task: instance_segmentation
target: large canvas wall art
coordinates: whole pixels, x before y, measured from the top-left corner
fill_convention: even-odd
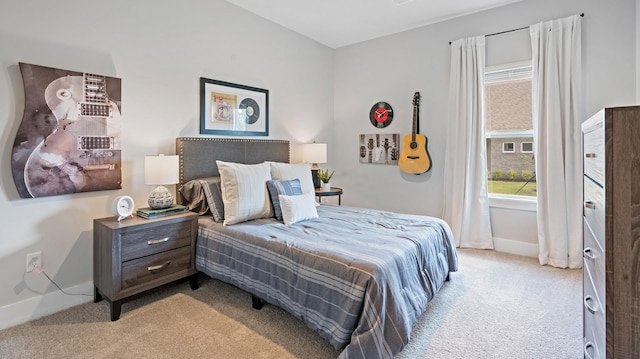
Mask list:
[[[17,132],[12,151],[11,165],[14,181],[21,198],[32,198],[74,193],[117,189],[121,189],[121,82],[119,78],[20,63],[25,93],[25,105],[23,117]]]

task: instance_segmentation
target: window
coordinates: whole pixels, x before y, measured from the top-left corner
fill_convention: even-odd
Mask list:
[[[533,134],[531,80],[531,63],[520,63],[496,67],[487,68],[485,72],[485,133],[487,149],[487,173],[489,194],[536,197],[535,166],[535,159],[533,155]]]
[[[514,142],[504,142],[502,152],[505,153],[514,153],[515,151],[515,146]]]

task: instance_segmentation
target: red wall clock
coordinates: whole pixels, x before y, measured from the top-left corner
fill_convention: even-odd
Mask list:
[[[369,116],[371,122],[374,127],[379,128],[384,128],[388,126],[391,122],[393,118],[393,110],[389,103],[385,102],[378,102],[372,106]]]

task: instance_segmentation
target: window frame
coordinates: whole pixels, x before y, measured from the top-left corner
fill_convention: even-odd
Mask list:
[[[521,79],[533,79],[533,64],[529,61],[512,63],[488,67],[485,68],[484,77],[484,84]],[[488,193],[489,201],[489,206],[493,208],[503,208],[530,211],[536,211],[537,203],[537,197],[518,195],[495,193]],[[490,138],[511,137],[521,137],[525,134],[533,136],[533,128],[532,130],[503,132],[504,131],[485,132],[485,140]],[[503,142],[501,147],[504,153],[515,153],[515,142],[513,152],[504,152],[504,144],[507,142]],[[533,142],[525,141],[531,143],[533,149]],[[526,153],[532,153],[535,151],[531,151]],[[522,151],[522,142],[520,148]]]
[[[515,153],[515,142],[502,142],[502,153]],[[505,147],[510,144],[511,150],[507,150]]]
[[[534,153],[533,142],[527,141],[525,141],[520,143],[520,153]],[[524,150],[524,144],[530,144],[531,146],[531,150]]]

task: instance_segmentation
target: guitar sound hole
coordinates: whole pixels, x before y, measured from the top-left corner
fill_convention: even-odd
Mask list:
[[[416,149],[418,146],[417,142],[411,142],[410,144],[410,148],[412,149]]]

